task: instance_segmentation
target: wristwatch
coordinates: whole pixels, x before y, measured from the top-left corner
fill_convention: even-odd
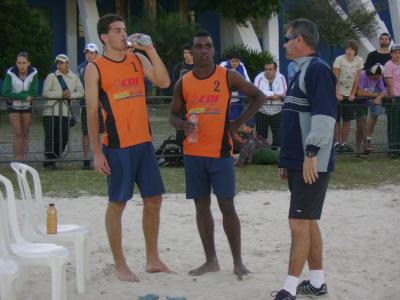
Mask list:
[[[317,153],[313,151],[305,151],[305,156],[309,158],[311,158],[315,157]]]

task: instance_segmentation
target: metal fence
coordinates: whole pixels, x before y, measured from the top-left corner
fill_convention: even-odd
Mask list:
[[[147,97],[149,115],[154,147],[157,149],[163,142],[171,136],[176,137],[176,130],[168,124],[168,119],[170,96]],[[49,99],[37,97],[33,100],[29,138],[29,148],[28,161],[45,161],[45,129],[43,123],[43,112]],[[73,100],[71,103],[71,110],[76,119],[77,123],[74,127],[68,127],[68,143],[65,149],[60,155],[57,161],[78,161],[83,160],[82,143],[82,131],[80,113],[80,104],[78,100]],[[386,99],[385,104],[386,113],[379,116],[372,136],[373,146],[373,152],[387,152],[389,147],[394,148],[388,142],[387,114],[389,110],[397,112],[394,116],[399,118],[395,121],[396,130],[400,131],[400,97],[397,97],[396,103],[389,103],[388,98]],[[14,160],[13,149],[13,134],[9,119],[9,114],[7,110],[7,98],[0,98],[0,163],[10,162]],[[354,148],[355,144],[356,118],[350,122],[350,128],[349,145]],[[360,106],[366,108],[366,104],[352,104],[354,107],[354,114]],[[266,131],[268,135],[268,140],[272,142],[272,134],[270,126]],[[400,151],[400,143],[398,149],[394,151]],[[262,125],[258,124],[259,131]],[[57,100],[58,103],[64,100]],[[252,125],[255,127],[255,120]]]

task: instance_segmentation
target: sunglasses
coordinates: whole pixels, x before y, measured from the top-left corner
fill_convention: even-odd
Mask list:
[[[297,35],[288,35],[290,36],[285,36],[284,38],[285,44],[289,42],[289,41],[297,38],[299,36]]]

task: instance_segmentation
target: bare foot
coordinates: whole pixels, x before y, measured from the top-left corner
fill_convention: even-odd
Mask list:
[[[119,279],[119,280],[123,281],[132,282],[138,282],[140,281],[138,277],[137,277],[135,273],[133,273],[127,265],[126,263],[118,265],[115,266],[117,275]]]
[[[177,273],[171,270],[160,260],[152,262],[148,262],[146,265],[146,272],[151,273],[156,273],[161,272],[171,274],[177,274]]]
[[[239,264],[234,266],[233,273],[237,275],[238,279],[239,280],[243,280],[243,276],[247,275],[251,272],[242,264]]]
[[[218,262],[214,261],[215,262],[206,262],[201,266],[197,268],[190,271],[189,274],[189,275],[194,276],[200,276],[208,272],[216,272],[220,270]]]

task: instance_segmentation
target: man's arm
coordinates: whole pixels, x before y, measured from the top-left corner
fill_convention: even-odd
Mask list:
[[[353,85],[350,96],[349,97],[349,101],[353,101],[355,98],[355,97],[359,83],[360,74],[360,70],[357,70],[354,82],[353,81]]]
[[[264,103],[267,99],[263,92],[251,83],[247,81],[238,73],[236,71],[228,70],[228,82],[229,86],[234,88],[242,93],[248,97],[253,99],[247,108],[242,114],[239,118],[231,122],[230,129],[231,132],[234,132],[238,130],[240,126],[253,117],[255,114]]]
[[[339,92],[339,82],[340,68],[335,68],[334,66],[333,71],[333,73],[335,76],[337,80],[336,89],[336,97],[339,101],[343,101],[343,97]]]
[[[173,94],[173,98],[170,104],[169,118],[169,122],[172,126],[178,130],[183,130],[186,136],[187,135],[196,130],[194,124],[188,121],[182,120],[181,116],[181,112],[184,106],[184,102],[182,94],[182,80],[181,78],[175,83]]]
[[[99,130],[98,109],[99,105],[99,85],[98,87],[99,79],[99,75],[98,71],[96,67],[93,63],[88,63],[85,73],[85,95],[87,114],[87,121],[89,137],[92,145],[92,149],[94,157],[94,166],[95,170],[104,175],[110,175],[111,173],[110,168],[106,159],[103,153],[102,154],[101,146]]]
[[[144,49],[149,58],[139,53],[136,53],[142,64],[144,73],[147,78],[156,85],[161,88],[165,88],[169,87],[170,83],[170,78],[167,70],[164,64],[153,46],[144,47]]]
[[[394,88],[393,83],[393,78],[391,77],[385,77],[385,81],[387,86],[388,91],[388,95],[391,96],[395,96]],[[391,99],[392,101],[394,100],[392,99]]]

